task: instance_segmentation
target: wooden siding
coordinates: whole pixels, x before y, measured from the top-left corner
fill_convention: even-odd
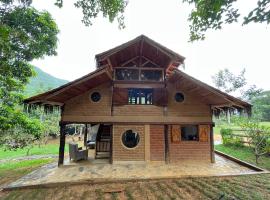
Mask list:
[[[153,161],[164,161],[165,159],[165,150],[164,133],[164,125],[150,125],[150,160]]]
[[[163,115],[163,107],[156,106],[152,105],[126,105],[122,106],[114,106],[113,111],[113,116],[131,116],[130,118],[131,120],[132,116],[158,116],[162,117]]]
[[[78,121],[79,116],[80,117],[93,116],[110,116],[111,114],[111,87],[109,83],[105,83],[80,95],[73,98],[65,102],[65,108],[63,114],[63,118],[68,117],[66,118],[70,118],[70,121]],[[94,102],[90,99],[90,95],[94,92],[99,92],[101,95],[101,100],[98,102]]]
[[[123,122],[128,123],[156,124],[160,123],[164,124],[193,123],[211,123],[212,121],[210,105],[207,105],[194,95],[187,92],[181,89],[181,84],[168,84],[168,106],[142,105],[115,105],[111,109],[112,101],[112,90],[109,82],[108,82],[71,99],[65,102],[65,107],[61,121],[68,122],[83,122],[81,123],[90,122],[97,123],[101,122],[108,123],[119,123]],[[95,103],[91,101],[89,95],[95,91],[100,92],[102,97],[100,102]],[[185,102],[179,103],[174,100],[174,96],[176,92],[183,92],[185,96]]]
[[[168,84],[168,92],[169,90],[168,97],[169,101],[168,102],[167,115],[173,117],[192,117],[196,116],[205,117],[206,120],[207,118],[207,121],[211,122],[211,113],[210,106],[200,101],[200,99],[194,95],[190,94],[186,91],[181,88],[181,84],[179,84],[180,86],[172,84]],[[183,102],[176,102],[174,97],[176,92],[180,92],[183,93],[185,98]]]
[[[145,126],[143,125],[113,125],[113,154],[112,152],[113,158],[113,162],[118,161],[144,161],[145,159],[145,134],[144,136]],[[138,133],[140,137],[140,140],[137,146],[133,148],[128,148],[123,145],[122,140],[122,134],[129,129],[130,129]]]

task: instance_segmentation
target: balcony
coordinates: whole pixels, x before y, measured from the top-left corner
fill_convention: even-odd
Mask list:
[[[155,82],[163,82],[164,80],[164,69],[162,68],[147,68],[129,67],[122,67],[120,68],[116,68],[114,71],[114,80],[121,81],[136,81]]]

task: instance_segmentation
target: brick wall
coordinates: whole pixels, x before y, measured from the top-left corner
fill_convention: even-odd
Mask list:
[[[164,161],[165,159],[165,151],[164,134],[164,125],[150,125],[150,160],[153,161]]]
[[[144,161],[145,159],[145,134],[144,136],[145,126],[143,125],[120,125],[116,124],[114,125],[113,126],[113,162],[116,161]],[[134,148],[129,148],[125,147],[122,143],[122,134],[129,129],[133,130],[139,134],[140,138],[139,144]]]
[[[180,162],[189,160],[190,161],[200,161],[211,162],[210,145],[210,140],[207,141],[209,142],[191,141],[181,141],[177,143],[172,143],[171,136],[171,127],[169,126],[168,134],[169,146],[169,158],[170,162]],[[210,138],[210,135],[208,135],[208,138]]]

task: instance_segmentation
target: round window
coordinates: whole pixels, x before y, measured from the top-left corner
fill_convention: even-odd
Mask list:
[[[175,101],[178,102],[183,102],[184,100],[184,95],[182,93],[178,92],[175,94]]]
[[[93,102],[97,102],[100,101],[101,97],[101,94],[98,92],[93,92],[91,95],[91,99]]]
[[[137,146],[140,140],[139,134],[135,132],[134,132],[131,130],[127,130],[127,131],[123,133],[122,138],[122,143],[128,148],[133,148]]]

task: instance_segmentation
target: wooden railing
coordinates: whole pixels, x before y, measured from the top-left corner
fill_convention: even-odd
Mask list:
[[[96,141],[96,152],[110,152],[110,139],[104,139],[100,141]]]

